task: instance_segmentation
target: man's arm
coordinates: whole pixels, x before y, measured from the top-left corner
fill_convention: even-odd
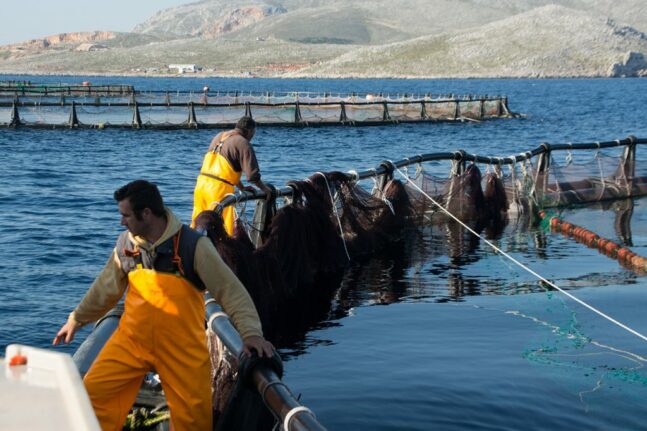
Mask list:
[[[262,191],[266,194],[266,200],[268,201],[271,199],[272,195],[272,189],[268,186],[259,178],[259,179],[255,181],[250,181],[254,184]]]
[[[266,197],[264,198],[268,201],[272,198],[272,189],[263,182],[263,181],[259,179],[254,181],[249,181],[258,187],[261,191],[265,193]],[[236,186],[241,192],[244,191],[255,192],[252,186],[244,186],[242,182],[239,182]]]
[[[266,200],[270,201],[272,194],[272,189],[261,180],[261,173],[253,146],[246,140],[239,141],[238,155],[242,171],[244,172],[248,182],[253,184],[266,194]]]
[[[116,251],[114,249],[111,257],[93,283],[73,312],[69,316],[67,321],[61,328],[53,340],[53,344],[57,346],[60,342],[69,343],[74,339],[75,334],[83,325],[97,320],[102,317],[119,302],[127,286],[127,276],[122,270]]]
[[[198,240],[194,261],[195,269],[209,292],[216,301],[231,318],[244,343],[243,352],[248,355],[251,349],[255,349],[259,356],[271,357],[273,353],[273,346],[263,338],[260,320],[253,302],[246,289],[227,265],[223,262],[209,238],[203,237]]]

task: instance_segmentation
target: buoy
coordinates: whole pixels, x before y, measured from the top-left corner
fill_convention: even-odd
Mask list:
[[[561,232],[564,236],[571,237],[577,241],[586,245],[591,248],[596,248],[602,253],[612,258],[616,259],[622,264],[642,273],[647,271],[647,259],[636,254],[628,248],[608,239],[602,237],[587,229],[564,221],[556,217],[548,216],[543,210],[538,215],[543,219],[548,219],[548,223],[553,231]]]

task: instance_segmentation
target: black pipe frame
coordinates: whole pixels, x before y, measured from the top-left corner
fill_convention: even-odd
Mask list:
[[[388,161],[383,162],[375,168],[359,172],[347,173],[347,179],[357,181],[388,174],[395,168],[401,168],[425,162],[447,160],[459,162],[469,162],[489,164],[501,166],[515,164],[539,155],[562,150],[595,150],[626,146],[647,144],[647,139],[641,139],[630,136],[622,140],[589,143],[543,144],[530,151],[507,157],[497,157],[481,156],[474,154],[469,154],[462,150],[447,152],[422,154],[392,162]],[[265,198],[266,194],[256,190],[253,192],[249,191],[239,192],[225,197],[216,210],[221,212],[224,207],[245,201]],[[294,190],[287,186],[275,191],[275,197],[291,197]]]

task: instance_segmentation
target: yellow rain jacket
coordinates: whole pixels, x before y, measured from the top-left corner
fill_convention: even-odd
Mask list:
[[[121,235],[111,258],[70,318],[82,324],[97,320],[117,303],[126,289],[125,310],[117,329],[108,341],[86,375],[84,381],[94,408],[103,430],[120,430],[133,403],[146,373],[154,369],[160,376],[171,413],[171,420],[175,430],[212,430],[212,420],[210,364],[204,327],[204,297],[199,288],[206,288],[230,316],[243,338],[253,335],[262,335],[259,319],[251,299],[242,285],[220,258],[210,241],[184,226],[167,208],[167,229],[155,245],[126,231]]]
[[[234,135],[240,134],[235,130],[222,133],[217,145],[205,155],[200,173],[197,179],[194,191],[194,207],[192,217],[192,227],[196,218],[202,211],[214,209],[218,203],[220,203],[226,195],[234,193],[236,185],[240,183],[242,171],[237,173],[226,158],[220,154],[220,150],[225,140]],[[231,205],[223,209],[222,214],[226,232],[232,236],[235,218],[234,206]]]

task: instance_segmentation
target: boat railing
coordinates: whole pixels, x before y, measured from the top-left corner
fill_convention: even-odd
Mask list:
[[[266,406],[283,428],[284,431],[323,431],[327,429],[319,423],[311,410],[299,403],[286,384],[282,382],[276,371],[265,362],[259,361],[251,366],[243,367],[245,361],[241,356],[243,345],[241,337],[219,305],[207,295],[205,302],[207,327],[217,336],[240,364],[230,364],[234,367],[239,366],[239,370],[244,368],[247,372],[239,374],[238,378],[246,378],[248,383],[256,390]],[[87,372],[106,342],[117,328],[123,311],[123,305],[118,305],[97,322],[93,330],[76,351],[73,359],[82,376]],[[281,368],[280,358],[277,353],[272,361],[277,361]]]
[[[249,378],[251,383],[261,397],[265,405],[269,409],[285,431],[316,431],[325,429],[317,420],[314,414],[311,410],[299,403],[289,389],[281,380],[273,368],[260,362],[250,370],[250,376],[243,376],[239,374],[238,378]],[[226,314],[213,298],[209,298],[206,302],[206,312],[209,330],[216,334],[229,351],[240,361],[243,350],[243,341]],[[277,354],[275,359],[280,360]]]

